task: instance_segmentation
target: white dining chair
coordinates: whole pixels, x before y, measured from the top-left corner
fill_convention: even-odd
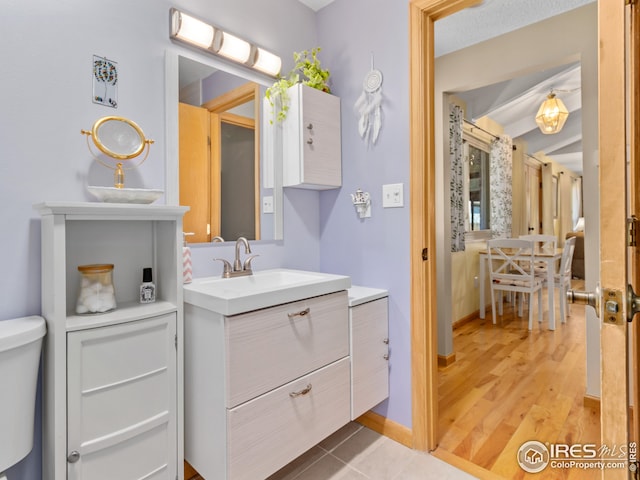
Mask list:
[[[557,236],[546,234],[528,234],[526,235],[520,235],[518,238],[532,241],[534,245],[534,249],[538,252],[545,252],[552,253],[556,251],[557,247]],[[534,266],[537,271],[542,274],[546,274],[547,266],[545,262],[537,262]]]
[[[571,272],[573,255],[575,248],[576,237],[571,237],[565,241],[558,271],[554,275],[554,285],[547,285],[549,294],[554,294],[555,288],[559,289],[560,301],[560,305],[561,323],[566,323],[566,316],[570,316],[570,309],[569,304],[566,299],[566,295],[571,286],[571,280],[572,276]],[[542,279],[545,284],[547,283],[547,279],[545,275]]]
[[[487,242],[487,247],[491,289],[492,313],[493,324],[496,324],[496,307],[501,316],[503,312],[502,292],[520,293],[520,302],[518,308],[518,315],[522,316],[524,300],[524,294],[529,294],[529,311],[528,330],[532,330],[533,324],[533,311],[531,297],[533,293],[538,293],[538,321],[542,323],[542,291],[543,279],[535,275],[534,267],[534,249],[532,241],[523,239],[492,239]],[[499,294],[499,301],[496,306],[496,295]]]
[[[557,236],[553,235],[545,234],[529,234],[525,235],[520,235],[519,238],[522,239],[529,240],[534,242],[534,246],[537,250],[542,251],[555,252],[557,245]]]

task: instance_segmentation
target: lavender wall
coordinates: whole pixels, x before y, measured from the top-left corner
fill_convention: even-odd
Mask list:
[[[351,275],[354,284],[388,289],[389,293],[389,317],[391,357],[390,398],[375,411],[401,424],[411,427],[410,307],[409,214],[409,191],[408,2],[404,0],[338,0],[320,11],[317,16],[321,60],[332,72],[332,91],[341,98],[343,185],[341,189],[320,193],[321,270]],[[370,69],[372,52],[375,67],[383,73],[383,126],[376,145],[368,147],[359,136],[354,105],[361,92],[364,78]],[[404,208],[382,208],[382,184],[404,183]],[[349,197],[358,187],[372,196],[372,217],[359,220]]]
[[[168,40],[169,9],[174,6],[189,11],[282,55],[287,70],[293,64],[291,52],[314,46],[317,42],[315,13],[295,0],[220,0],[213,3],[208,0],[111,0],[108,4],[93,2],[33,0],[3,0],[0,27],[5,40],[0,47],[0,63],[3,67],[0,94],[0,244],[2,271],[0,278],[0,320],[40,313],[40,220],[31,205],[44,201],[91,201],[85,185],[111,185],[112,172],[94,164],[79,129],[87,129],[101,116],[116,114],[134,119],[155,142],[145,165],[127,175],[127,185],[133,187],[164,188],[165,182],[165,49],[181,49]],[[317,194],[305,195],[290,193],[285,198],[285,241],[257,243],[253,250],[261,256],[253,262],[256,268],[287,266],[310,269],[320,269],[319,202]],[[116,61],[119,69],[118,110],[92,104],[92,58],[94,54]],[[194,275],[199,276],[219,273],[220,269],[211,259],[217,256],[233,256],[233,246],[194,246]],[[27,458],[7,472],[12,480],[36,480],[41,478],[40,445],[40,420],[38,416],[35,448]]]

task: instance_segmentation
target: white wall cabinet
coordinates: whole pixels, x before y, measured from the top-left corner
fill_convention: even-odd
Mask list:
[[[182,338],[183,326],[182,285],[182,217],[187,208],[149,205],[51,202],[35,205],[42,217],[42,313],[47,322],[48,333],[45,339],[43,387],[43,480],[93,480],[121,478],[143,478],[151,480],[183,479],[183,417]],[[74,311],[80,280],[77,265],[112,262],[117,308],[113,311],[97,315],[76,315]],[[156,303],[138,304],[139,288],[144,267],[152,267],[156,286]]]
[[[352,388],[351,403],[351,418],[354,420],[387,398],[389,394],[389,348],[388,325],[388,300],[386,291],[364,287],[352,286],[349,290],[349,317],[351,336],[351,384]]]
[[[337,188],[342,185],[340,99],[334,96],[302,84],[296,84],[288,89],[291,104],[287,116],[283,123],[283,186],[321,190]]]
[[[205,479],[254,480],[267,477],[347,423],[350,418],[350,372],[347,292],[341,291],[237,315],[225,316],[189,303],[185,303],[185,458]]]

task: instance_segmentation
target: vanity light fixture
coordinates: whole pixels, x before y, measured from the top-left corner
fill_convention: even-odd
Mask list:
[[[535,118],[536,123],[543,134],[554,134],[560,132],[564,125],[569,115],[568,110],[562,101],[556,95],[552,90],[540,107]]]
[[[280,57],[259,47],[258,46],[256,54],[255,63],[253,64],[253,68],[261,71],[267,74],[275,76],[280,72],[282,64]]]
[[[212,46],[215,34],[215,30],[213,26],[207,24],[191,16],[175,10],[171,13],[171,36],[182,41],[189,43],[204,49],[208,49]]]
[[[247,42],[237,37],[226,32],[221,31],[220,34],[216,40],[219,40],[219,45],[214,46],[215,51],[220,55],[239,63],[245,64],[249,61],[252,51],[252,46]]]
[[[227,32],[171,7],[170,12],[170,38],[200,48],[208,53],[217,55],[255,69],[272,76],[277,77],[280,72],[282,63],[280,57]]]

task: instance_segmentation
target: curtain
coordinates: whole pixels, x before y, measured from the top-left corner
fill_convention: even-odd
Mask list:
[[[449,116],[449,144],[450,166],[451,170],[450,175],[450,184],[451,252],[465,251],[465,214],[464,191],[463,145],[463,112],[461,107],[457,105],[451,104]]]
[[[512,139],[507,135],[503,135],[492,141],[490,155],[490,221],[492,233],[492,238],[507,238],[511,237],[512,223],[512,205],[513,201],[512,190]]]

